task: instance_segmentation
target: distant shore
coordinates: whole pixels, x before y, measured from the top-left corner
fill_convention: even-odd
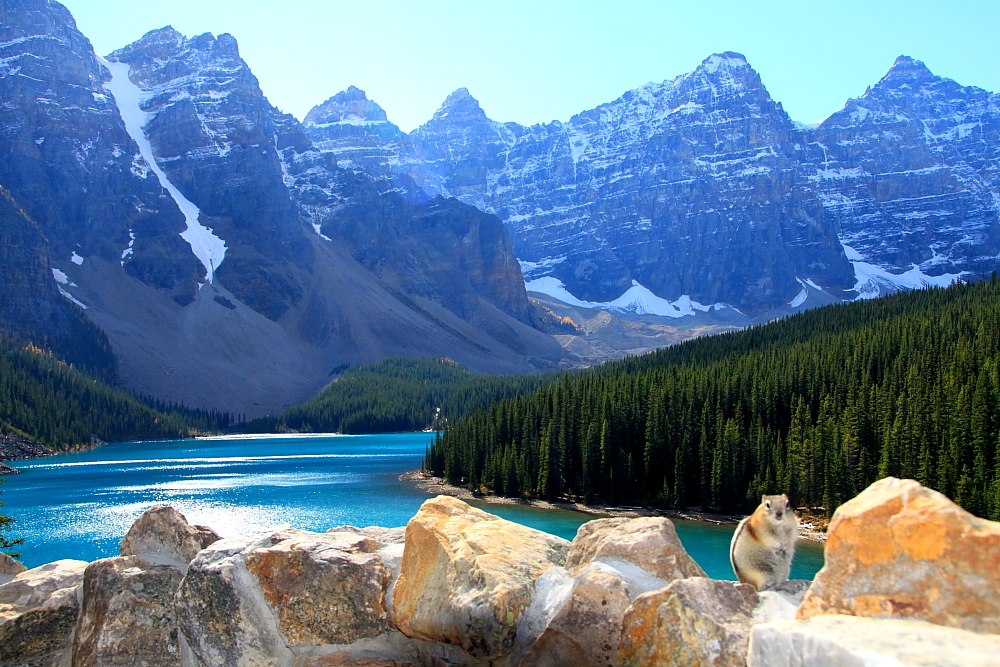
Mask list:
[[[413,481],[421,489],[432,495],[449,495],[465,501],[476,501],[490,504],[531,506],[540,509],[559,509],[580,512],[592,515],[598,518],[623,517],[661,516],[722,525],[736,525],[744,515],[724,515],[691,510],[662,510],[644,507],[592,505],[570,502],[553,502],[535,499],[511,498],[492,494],[476,495],[464,488],[446,484],[443,478],[433,476],[421,471],[412,471],[402,475],[398,478],[403,481]],[[800,525],[800,538],[819,543],[826,543],[826,533],[807,520],[801,520]]]

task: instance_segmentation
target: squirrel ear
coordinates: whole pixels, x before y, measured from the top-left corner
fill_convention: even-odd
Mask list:
[[[762,503],[767,501],[767,495],[762,495],[761,498]]]

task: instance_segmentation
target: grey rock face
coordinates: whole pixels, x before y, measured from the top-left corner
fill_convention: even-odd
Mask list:
[[[72,663],[77,667],[107,667],[128,665],[138,667],[179,667],[181,661],[174,598],[183,575],[178,568],[167,565],[152,565],[137,555],[98,560],[88,565],[84,574],[82,608],[76,630]]]
[[[337,166],[354,171],[361,170],[389,178],[392,171],[386,167],[398,152],[397,143],[404,135],[397,126],[388,121],[385,111],[373,101],[367,99],[365,92],[351,85],[346,91],[340,92],[314,108],[304,118],[303,123],[306,133],[318,150],[335,153]]]
[[[752,628],[746,660],[747,667],[784,667],[788,665],[809,665],[815,667],[875,667],[879,665],[954,667],[983,667],[996,664],[1000,641],[997,635],[983,634],[912,620],[861,618],[844,615],[822,615],[803,621],[790,620],[757,625]]]
[[[46,235],[56,267],[68,262],[73,251],[83,258],[94,255],[119,263],[133,232],[136,238],[127,270],[143,281],[174,296],[180,302],[189,302],[198,281],[198,266],[186,243],[177,235],[185,228],[179,212],[143,163],[118,114],[114,100],[103,87],[109,76],[64,6],[50,0],[32,0],[28,2],[3,2],[0,8],[0,55],[5,63],[0,71],[0,127],[4,127],[0,141],[0,180]]]
[[[200,551],[221,538],[212,529],[202,526],[191,526],[183,515],[170,506],[154,506],[145,511],[133,524],[120,544],[120,556],[139,556],[151,563],[171,565],[183,571]]]
[[[758,595],[751,585],[693,577],[675,581],[666,588],[641,595],[626,612],[623,620],[617,664],[631,667],[661,665],[695,667],[744,667],[753,611],[758,602]]]
[[[812,180],[827,210],[840,226],[843,241],[868,261],[899,273],[917,266],[928,275],[969,271],[976,277],[996,268],[1000,241],[1000,209],[997,205],[1000,177],[1000,96],[933,75],[921,62],[901,55],[883,79],[821,123],[806,139]],[[879,284],[872,284],[868,293],[878,294]]]
[[[706,59],[694,72],[660,83],[650,83],[571,119],[528,127],[490,120],[465,88],[452,93],[429,122],[398,140],[393,153],[386,140],[356,124],[353,136],[341,135],[338,149],[347,156],[377,142],[379,151],[368,151],[365,169],[408,175],[429,194],[451,195],[505,220],[528,280],[549,276],[559,279],[578,300],[601,302],[613,301],[636,282],[671,302],[686,294],[700,304],[728,303],[752,315],[831,299],[865,297],[947,281],[960,274],[978,277],[998,265],[998,96],[932,75],[921,63],[902,56],[879,84],[813,129],[794,122],[768,94],[757,74],[738,53],[721,53]],[[306,121],[307,133],[321,131]]]
[[[225,241],[229,250],[216,275],[221,284],[252,308],[275,321],[301,301],[304,293],[295,269],[306,269],[313,263],[312,248],[304,237],[297,213],[283,184],[281,168],[274,146],[273,110],[245,62],[240,58],[236,40],[226,33],[216,38],[208,33],[189,39],[169,27],[147,33],[142,39],[111,54],[108,59],[130,65],[130,77],[147,96],[142,109],[151,115],[144,129],[159,163],[174,185],[201,210],[200,222]]]
[[[79,613],[79,592],[87,562],[72,560],[60,560],[20,573],[11,581],[0,586],[0,665],[15,667],[54,667],[65,664],[71,655],[73,632]]]
[[[177,594],[176,605],[180,626],[197,665],[290,664],[320,645],[346,646],[378,638],[390,643],[399,634],[394,631],[388,594],[393,572],[383,562],[375,539],[352,532],[311,533],[289,530],[262,534],[250,539],[225,539],[210,545],[193,560]]]

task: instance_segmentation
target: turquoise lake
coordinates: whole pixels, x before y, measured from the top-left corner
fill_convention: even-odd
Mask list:
[[[358,436],[315,435],[223,438],[114,444],[85,452],[14,462],[23,473],[6,477],[0,488],[3,514],[17,519],[12,536],[24,538],[22,562],[31,567],[62,558],[89,560],[117,555],[119,542],[136,518],[152,504],[171,504],[193,523],[210,526],[224,537],[247,535],[282,524],[319,532],[340,524],[403,526],[429,496],[412,482],[399,481],[399,474],[419,468],[431,433],[407,433]],[[675,520],[677,531],[686,548],[712,578],[734,579],[728,560],[728,546],[734,527]],[[580,524],[595,518],[581,513],[513,505],[481,505],[483,510],[571,540]],[[823,564],[822,546],[801,541],[791,576],[810,580]]]

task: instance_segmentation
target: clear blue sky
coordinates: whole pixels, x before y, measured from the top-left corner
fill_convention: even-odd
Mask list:
[[[493,120],[527,123],[568,120],[573,114],[614,99],[630,88],[687,73],[709,54],[728,50],[744,53],[771,93],[797,121],[812,122],[828,115],[878,81],[900,53],[922,60],[937,74],[994,91],[1000,91],[1000,0],[846,0],[822,2],[700,0],[645,2],[623,0],[577,1],[403,0],[160,0],[63,0],[102,56],[168,23],[189,37],[203,32],[232,33],[272,104],[300,118],[314,105],[353,83],[385,108],[390,119],[407,132],[428,119],[450,91],[466,86]]]

